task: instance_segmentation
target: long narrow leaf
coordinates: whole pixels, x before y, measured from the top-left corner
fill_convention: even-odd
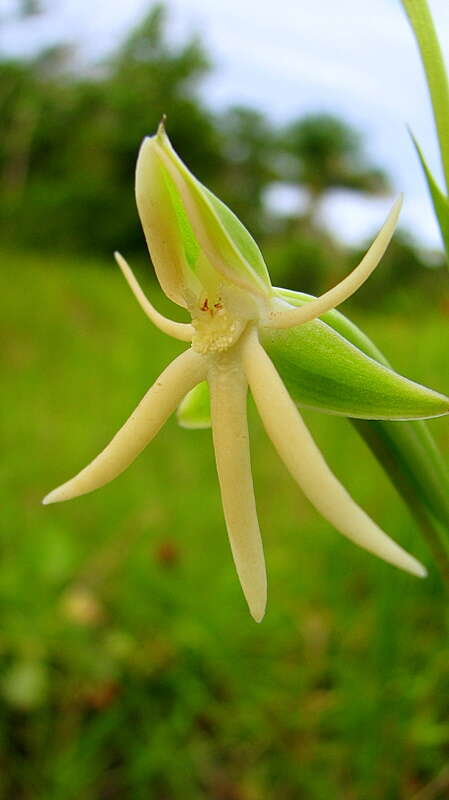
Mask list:
[[[439,225],[444,246],[446,251],[448,262],[449,264],[449,200],[443,193],[436,182],[427,164],[422,151],[413,134],[411,134],[413,142],[422,166],[432,201],[436,217]]]
[[[402,0],[403,6],[411,24],[420,52],[432,104],[446,184],[446,190],[449,191],[449,85],[442,52],[427,0]]]

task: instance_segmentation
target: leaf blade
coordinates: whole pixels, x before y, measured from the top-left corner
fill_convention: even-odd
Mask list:
[[[427,0],[402,0],[402,4],[409,20],[419,49],[431,100],[445,178],[446,188],[449,192],[449,85],[443,55]]]
[[[435,215],[437,219],[446,253],[449,264],[449,201],[440,188],[434,178],[427,164],[422,151],[414,136],[410,133],[414,145],[424,173],[434,209]]]

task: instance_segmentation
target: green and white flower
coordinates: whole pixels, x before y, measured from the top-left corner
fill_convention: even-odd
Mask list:
[[[247,395],[249,387],[266,430],[287,468],[319,512],[339,531],[360,546],[414,575],[425,576],[425,568],[383,532],[353,500],[330,470],[298,412],[297,403],[359,419],[406,420],[438,416],[449,413],[449,398],[404,378],[370,356],[334,328],[319,319],[353,294],[377,266],[394,232],[402,202],[398,198],[380,232],[359,265],[341,283],[317,299],[272,287],[264,259],[254,240],[231,211],[191,174],[172,148],[162,123],[154,137],[144,139],[139,154],[136,173],[136,198],[141,221],[159,282],[167,297],[190,312],[191,324],[174,322],[161,315],[143,293],[124,258],[116,252],[116,259],[133,293],[150,320],[165,333],[191,345],[164,370],[111,442],[83,471],[48,494],[43,503],[60,502],[91,491],[114,479],[136,458],[178,406],[181,423],[192,428],[209,425],[209,401],[205,392],[210,391],[210,417],[226,525],[237,571],[252,617],[260,622],[266,607],[266,572],[252,481],[247,420]]]

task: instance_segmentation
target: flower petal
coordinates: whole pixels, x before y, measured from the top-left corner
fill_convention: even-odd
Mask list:
[[[383,226],[359,265],[345,278],[334,287],[302,308],[273,310],[270,314],[265,324],[270,327],[281,329],[289,328],[315,319],[343,302],[356,292],[372,273],[379,263],[394,233],[402,204],[402,195],[395,202]]]
[[[140,286],[127,262],[121,254],[117,250],[114,254],[115,259],[122,273],[137,301],[147,316],[153,324],[163,332],[177,340],[191,342],[194,334],[194,329],[191,324],[181,323],[171,320],[160,314],[153,306],[145,295]]]
[[[331,321],[334,327],[320,320],[315,320],[305,325],[286,330],[261,329],[260,340],[275,365],[295,402],[299,405],[330,413],[362,419],[379,419],[400,420],[426,418],[447,414],[449,410],[449,398],[441,394],[407,379],[379,361],[382,357],[366,336],[344,317],[340,316],[345,323]],[[178,411],[178,421],[185,427],[208,427],[208,391],[206,385],[200,385],[186,397]],[[369,350],[372,358],[345,338],[344,332]],[[340,333],[333,328],[339,324]]]
[[[176,358],[164,371],[149,390],[129,418],[107,446],[92,462],[73,478],[50,492],[43,500],[43,504],[47,504],[64,501],[85,494],[110,482],[128,467],[157,433],[183,397],[195,384],[204,379],[206,366],[203,358],[190,349]]]
[[[264,617],[266,604],[267,584],[263,549],[257,516],[252,479],[247,424],[247,383],[241,368],[234,362],[227,370],[219,366],[210,370],[208,380],[210,384],[213,437],[216,461],[227,531],[235,564],[242,588],[252,616],[258,623]]]
[[[413,509],[417,501],[449,529],[449,469],[431,434],[429,428],[424,421],[405,421],[400,424],[373,420],[365,423],[352,419],[356,429],[363,437],[383,466],[389,476],[400,490],[406,503]],[[329,325],[363,352],[388,368],[389,362],[368,337],[355,325],[339,311],[333,310],[323,316],[322,321]],[[289,302],[295,304],[310,302],[312,296],[283,289],[275,291],[288,298]],[[300,395],[295,387],[289,386],[294,400],[300,403]],[[400,483],[396,478],[396,474],[401,476]]]
[[[253,335],[245,341],[243,349],[243,363],[253,397],[267,432],[282,459],[304,493],[321,514],[343,534],[357,544],[388,562],[417,576],[423,577],[427,574],[423,566],[385,534],[353,500],[328,467],[268,356]]]

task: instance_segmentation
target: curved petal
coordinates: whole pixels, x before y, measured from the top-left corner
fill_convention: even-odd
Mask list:
[[[163,372],[148,391],[132,414],[108,445],[92,462],[73,478],[50,492],[43,500],[43,504],[65,501],[92,491],[111,481],[127,468],[157,433],[168,417],[175,409],[185,394],[196,384],[204,379],[206,370],[205,360],[190,348],[176,358]]]
[[[192,325],[188,323],[180,323],[169,319],[159,313],[145,295],[126,260],[119,252],[115,251],[114,257],[122,273],[137,301],[144,312],[153,324],[163,332],[172,337],[181,341],[191,342],[194,333],[194,329]]]
[[[267,584],[263,550],[256,509],[251,470],[247,422],[247,383],[242,370],[234,359],[230,359],[229,369],[219,367],[211,368],[208,377],[210,387],[213,437],[216,462],[227,529],[232,552],[239,579],[252,616],[258,623],[263,618],[266,606]]]
[[[279,328],[287,328],[302,324],[324,314],[343,302],[356,292],[372,273],[379,263],[394,233],[402,204],[402,195],[395,202],[381,230],[360,263],[349,275],[333,288],[301,308],[276,310],[271,311],[264,323],[268,327]]]
[[[383,532],[353,500],[331,471],[320,452],[283,384],[273,364],[253,334],[245,341],[243,349],[243,363],[253,397],[267,432],[282,459],[304,493],[321,514],[344,535],[357,544],[390,563],[415,575],[422,577],[426,574],[424,567]]]

